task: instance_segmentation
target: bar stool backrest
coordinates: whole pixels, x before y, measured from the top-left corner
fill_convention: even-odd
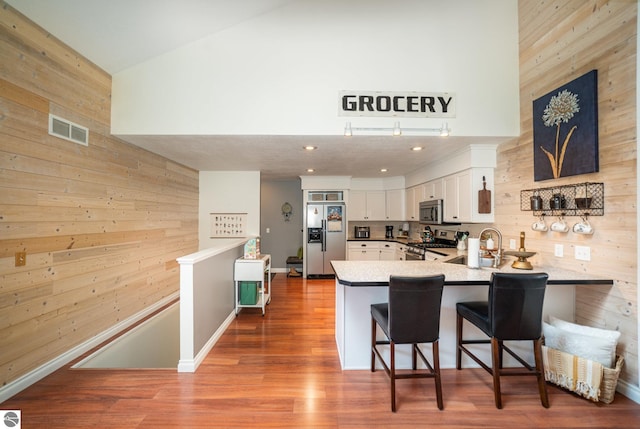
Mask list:
[[[499,340],[533,340],[542,337],[542,316],[544,297],[548,275],[544,273],[521,274],[501,273],[493,273],[489,289],[488,312],[491,335]]]
[[[436,341],[439,337],[440,312],[442,295],[444,283],[444,275],[438,275],[427,277],[411,277],[391,276],[389,288],[389,338],[397,344],[403,344],[426,343]]]

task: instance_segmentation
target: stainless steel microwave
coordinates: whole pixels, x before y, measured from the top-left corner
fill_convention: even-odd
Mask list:
[[[419,203],[419,223],[424,224],[443,224],[443,199],[438,199],[434,200],[424,201]]]

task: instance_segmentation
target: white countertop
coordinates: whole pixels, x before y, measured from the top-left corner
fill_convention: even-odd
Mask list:
[[[488,285],[492,272],[518,273],[522,274],[527,273],[544,272],[549,275],[548,284],[587,284],[612,285],[614,280],[602,278],[585,273],[578,272],[552,267],[539,266],[531,270],[512,269],[511,264],[514,259],[508,258],[506,263],[500,269],[488,268],[471,269],[464,265],[453,264],[440,261],[331,261],[339,283],[348,286],[388,286],[389,275],[416,276],[425,276],[441,274],[445,274],[445,284],[452,285]]]

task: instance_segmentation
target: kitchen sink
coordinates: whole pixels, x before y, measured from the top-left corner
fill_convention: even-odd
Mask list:
[[[462,265],[466,265],[467,263],[467,256],[465,255],[461,255],[445,261],[443,262],[454,264]]]
[[[467,255],[460,255],[447,260],[442,262],[453,264],[462,265],[467,265]],[[497,268],[498,269],[502,268],[508,261],[504,258],[500,264]],[[483,266],[482,268],[496,269],[495,267],[491,266]]]

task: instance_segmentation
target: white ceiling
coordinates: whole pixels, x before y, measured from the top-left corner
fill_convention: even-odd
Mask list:
[[[13,7],[90,60],[111,74],[118,72],[144,61],[273,10],[297,0],[96,0],[4,0]]]
[[[404,175],[474,143],[503,143],[506,137],[492,138],[456,137],[454,128],[450,137],[428,136],[352,136],[192,136],[119,136],[124,140],[198,170],[260,171],[264,180],[285,180],[308,174],[305,169],[313,167],[316,175],[343,175],[355,177],[378,177]],[[186,44],[300,0],[107,0],[5,0],[11,5],[56,37],[111,74],[115,73]],[[318,146],[315,152],[307,152],[301,148],[306,145]],[[422,151],[416,152],[409,150],[417,144],[426,148]],[[386,168],[389,172],[381,173],[380,168]]]
[[[400,137],[364,136],[343,137],[327,136],[176,136],[160,138],[156,136],[125,136],[125,140],[201,171],[261,171],[262,179],[275,180],[286,180],[312,174],[305,171],[312,167],[315,175],[337,175],[364,178],[375,178],[397,176],[412,172],[435,160],[443,158],[472,144],[501,142],[495,138],[427,137],[404,136]],[[303,145],[313,145],[318,149],[310,153],[304,150]],[[415,145],[425,146],[424,150],[417,152],[410,150]],[[388,169],[386,173],[380,172],[381,167]]]

